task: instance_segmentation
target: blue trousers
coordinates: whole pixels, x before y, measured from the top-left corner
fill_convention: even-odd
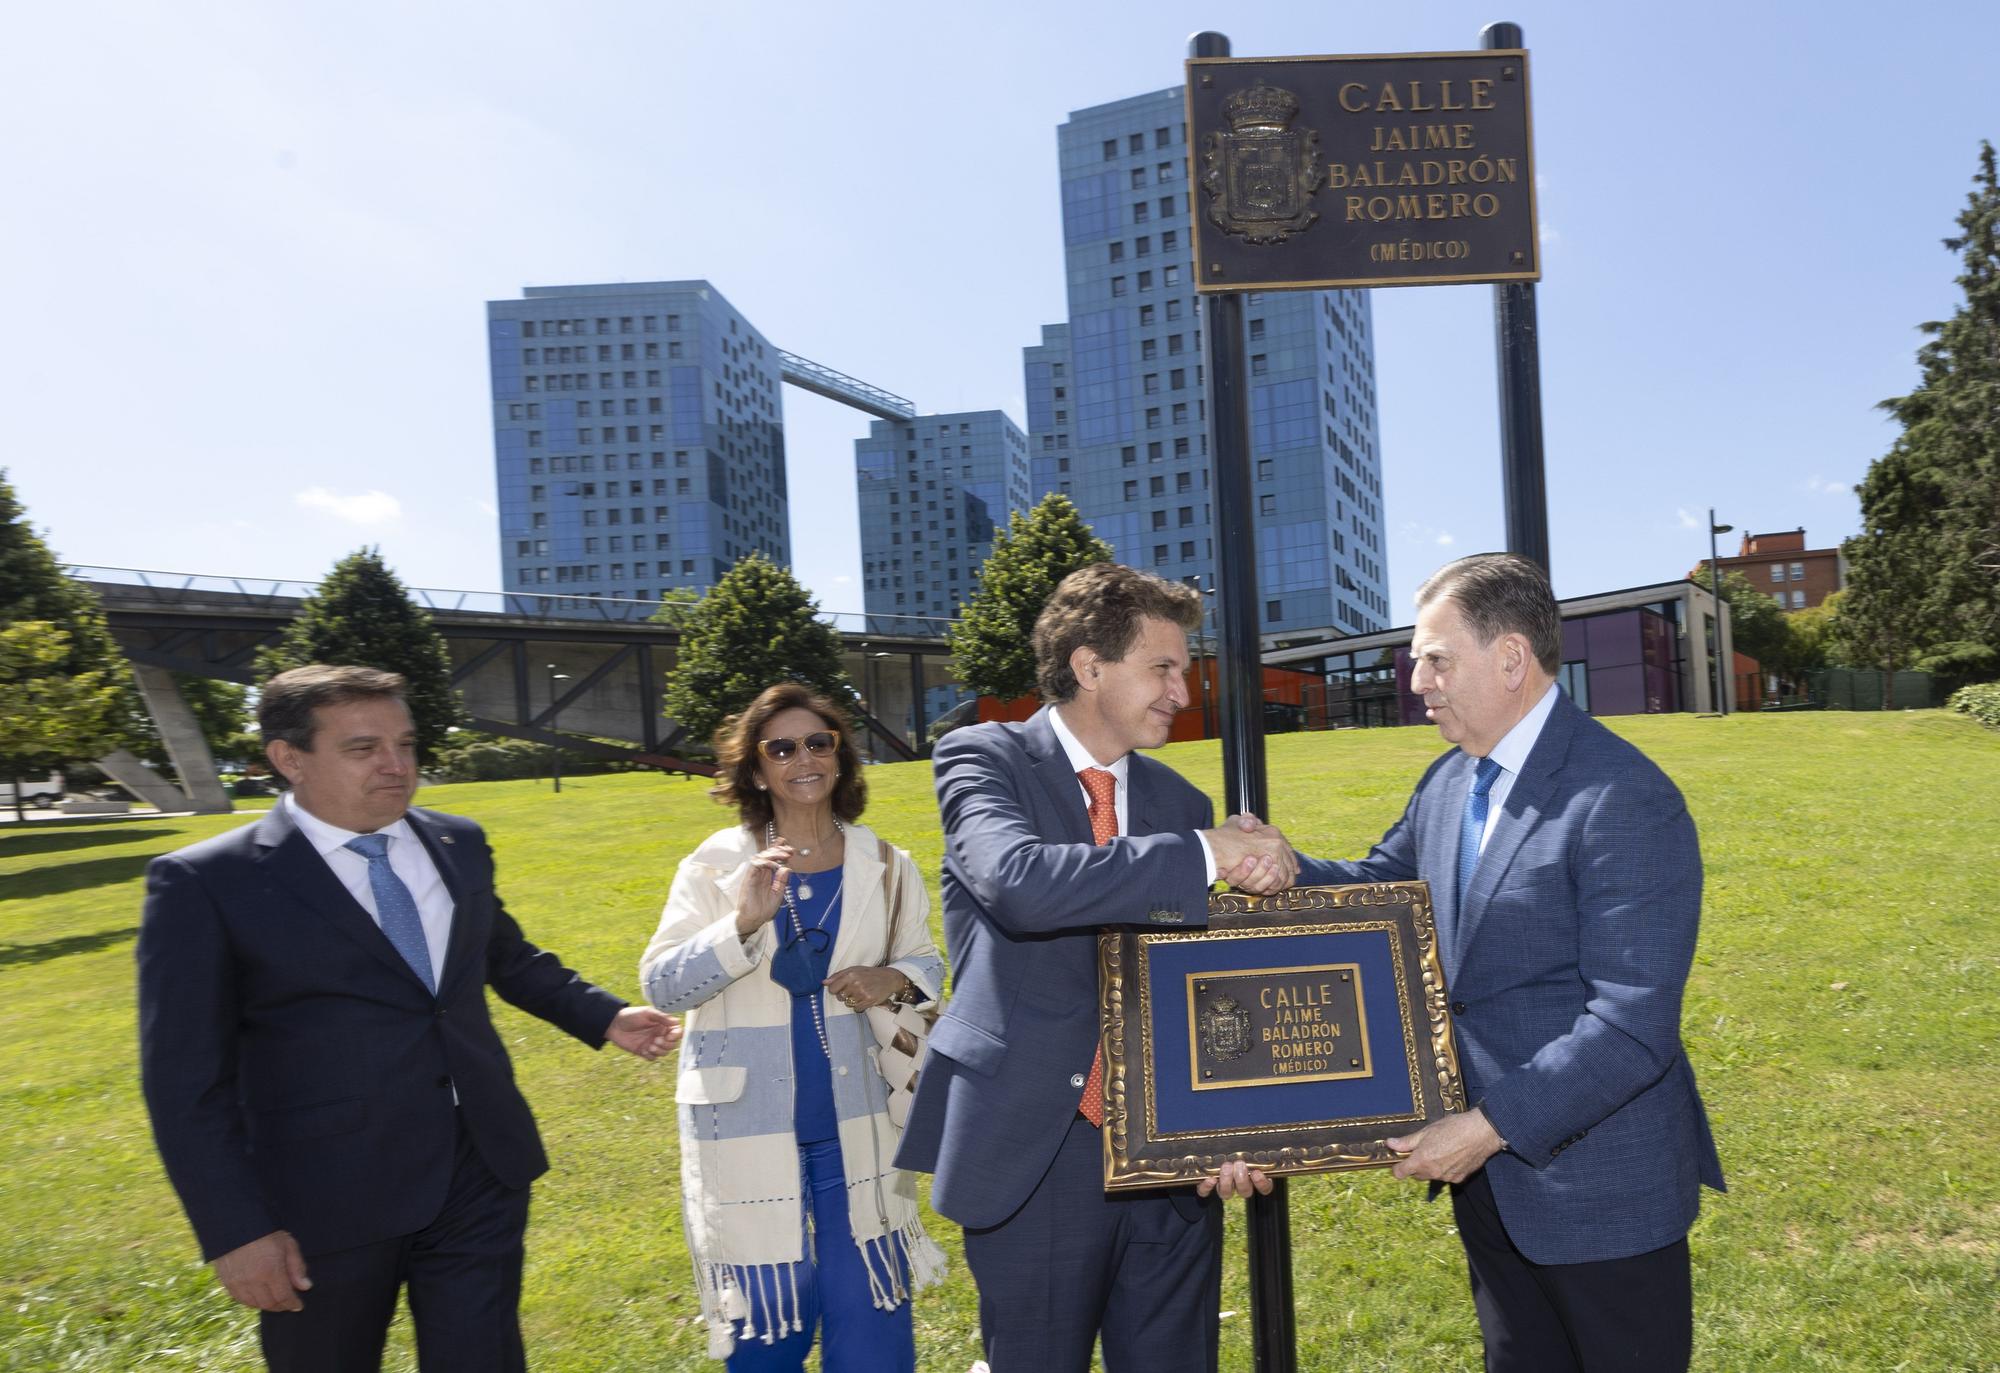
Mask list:
[[[726,1365],[730,1373],[801,1373],[817,1332],[822,1334],[821,1373],[915,1373],[915,1354],[911,1303],[907,1298],[891,1311],[875,1307],[866,1267],[855,1245],[849,1223],[845,1180],[838,1140],[802,1144],[799,1150],[804,1185],[807,1258],[794,1266],[804,1328],[769,1343],[739,1337]],[[772,1323],[761,1291],[750,1291],[754,1328],[762,1332]]]

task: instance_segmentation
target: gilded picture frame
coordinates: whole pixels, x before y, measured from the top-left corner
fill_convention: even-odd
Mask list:
[[[1225,892],[1211,897],[1207,930],[1126,928],[1099,935],[1100,1027],[1104,1059],[1104,1166],[1107,1191],[1188,1184],[1213,1174],[1224,1161],[1242,1160],[1274,1176],[1387,1166],[1398,1159],[1386,1142],[1466,1105],[1427,884],[1407,882],[1298,888],[1265,898]]]

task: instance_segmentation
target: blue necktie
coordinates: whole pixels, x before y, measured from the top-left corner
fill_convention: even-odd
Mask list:
[[[436,987],[427,942],[416,902],[410,890],[394,871],[387,857],[389,835],[367,834],[348,841],[344,847],[365,857],[369,865],[368,874],[381,928],[409,966],[434,994]]]
[[[1463,911],[1468,890],[1479,861],[1482,840],[1489,811],[1489,793],[1502,768],[1489,756],[1478,760],[1473,784],[1468,796],[1462,820],[1458,859],[1457,910]]]

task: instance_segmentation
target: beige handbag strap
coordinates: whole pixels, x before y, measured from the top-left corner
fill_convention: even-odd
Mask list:
[[[892,963],[900,926],[900,866],[896,861],[895,851],[885,838],[878,836],[880,856],[884,869],[885,898],[887,910],[887,934],[884,954],[878,966],[887,967]]]

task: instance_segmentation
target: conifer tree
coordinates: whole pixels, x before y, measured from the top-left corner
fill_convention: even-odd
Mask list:
[[[420,760],[433,762],[449,730],[462,719],[462,710],[450,682],[450,657],[427,612],[418,606],[375,548],[362,548],[338,562],[285,631],[279,643],[258,655],[258,671],[263,678],[306,664],[359,665],[402,674],[408,682],[406,697],[416,728]]]
[[[1960,232],[1942,242],[1960,258],[1962,302],[1949,318],[1921,326],[1929,339],[1918,352],[1921,381],[1912,393],[1882,403],[1904,428],[1889,453],[1874,463],[1861,488],[1863,531],[1845,546],[1852,575],[1834,627],[1838,638],[1855,661],[1889,671],[1925,662],[1949,662],[1968,672],[2000,662],[2000,182],[1993,145],[1982,143],[1973,189],[1957,221]]]

